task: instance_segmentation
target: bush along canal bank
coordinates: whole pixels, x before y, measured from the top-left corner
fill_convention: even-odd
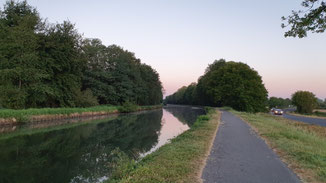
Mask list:
[[[267,143],[296,174],[305,182],[326,182],[326,128],[319,126],[307,124],[286,119],[277,116],[273,116],[269,114],[261,113],[254,114],[229,110],[233,113],[245,120]]]
[[[18,110],[10,109],[0,109],[0,125],[10,125],[19,123],[30,122],[36,122],[47,121],[68,119],[88,117],[95,116],[102,116],[111,114],[132,112],[162,108],[162,105],[143,106],[139,106],[128,103],[120,106],[115,106],[105,105],[86,108],[43,108],[37,109],[35,108]]]
[[[193,126],[187,131],[175,138],[171,140],[171,142],[163,146],[156,151],[143,158],[141,161],[137,162],[124,158],[127,156],[119,155],[119,160],[116,167],[118,167],[112,174],[107,182],[108,183],[116,182],[129,183],[138,183],[142,182],[146,183],[169,182],[201,182],[200,176],[210,149],[213,140],[216,134],[220,118],[220,114],[216,109],[209,108],[206,115],[199,116]]]

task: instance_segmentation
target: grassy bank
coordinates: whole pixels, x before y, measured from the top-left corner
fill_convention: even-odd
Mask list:
[[[3,140],[12,138],[17,136],[30,135],[31,135],[39,133],[45,133],[53,131],[67,129],[85,125],[87,125],[90,123],[92,123],[92,125],[95,125],[99,123],[105,123],[112,120],[117,119],[117,115],[113,115],[109,117],[105,117],[104,119],[100,119],[80,121],[71,123],[67,123],[63,125],[54,124],[53,126],[38,127],[32,128],[22,128],[18,130],[13,130],[12,132],[8,133],[0,133],[0,140]]]
[[[217,127],[218,127],[220,114],[216,110],[212,109],[206,114],[208,115],[200,116],[190,130],[185,132],[174,139],[170,143],[163,146],[155,152],[147,156],[137,164],[122,163],[122,168],[119,168],[113,175],[109,182],[136,183],[178,182],[185,182],[189,183],[194,182],[200,182],[200,176],[202,168],[209,151],[212,140],[215,135]]]
[[[29,109],[16,110],[10,109],[0,109],[0,124],[3,123],[26,122],[33,121],[51,120],[53,119],[68,118],[88,116],[103,115],[114,113],[125,112],[131,112],[143,110],[148,110],[158,108],[162,105],[148,106],[139,106],[133,105],[127,104],[129,105],[117,106],[111,106],[105,105],[86,108],[51,108]]]
[[[261,113],[257,114],[253,114],[231,111],[239,116],[250,124],[267,142],[289,166],[292,169],[306,182],[326,182],[326,128],[322,127],[289,120],[279,117]]]

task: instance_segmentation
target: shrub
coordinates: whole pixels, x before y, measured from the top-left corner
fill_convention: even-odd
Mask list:
[[[118,110],[118,111],[122,113],[126,113],[136,111],[138,110],[138,106],[133,103],[129,102],[126,102],[122,104],[123,105],[119,107]]]
[[[304,114],[305,113],[311,114],[313,111],[313,109],[317,107],[318,103],[317,104],[317,99],[313,93],[308,91],[298,91],[293,94],[292,95],[292,102],[296,107],[297,105],[297,112]]]
[[[77,90],[75,96],[75,105],[78,107],[89,107],[98,105],[98,102],[96,97],[95,97],[90,89],[87,89],[84,91]]]
[[[203,121],[208,121],[210,118],[206,115],[202,115],[198,117],[198,120]]]

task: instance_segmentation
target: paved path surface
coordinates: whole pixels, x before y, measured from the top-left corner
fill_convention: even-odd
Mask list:
[[[203,172],[202,177],[205,183],[213,183],[217,182],[222,183],[295,183],[300,181],[294,173],[290,170],[286,166],[271,149],[267,146],[263,140],[256,136],[256,135],[247,124],[229,112],[223,111],[221,119],[222,122],[220,126],[213,145],[210,156],[209,156]]]
[[[286,113],[282,115],[284,116],[282,117],[289,119],[298,121],[311,124],[317,125],[321,126],[326,127],[326,119],[316,118],[305,117],[299,116],[290,115]]]

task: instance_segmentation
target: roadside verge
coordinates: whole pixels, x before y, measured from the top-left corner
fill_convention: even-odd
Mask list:
[[[262,113],[253,114],[249,113],[239,112],[231,110],[231,112],[239,116],[245,121],[257,132],[288,166],[290,168],[305,182],[326,182],[326,128],[314,125],[304,124],[306,123],[296,122]]]

